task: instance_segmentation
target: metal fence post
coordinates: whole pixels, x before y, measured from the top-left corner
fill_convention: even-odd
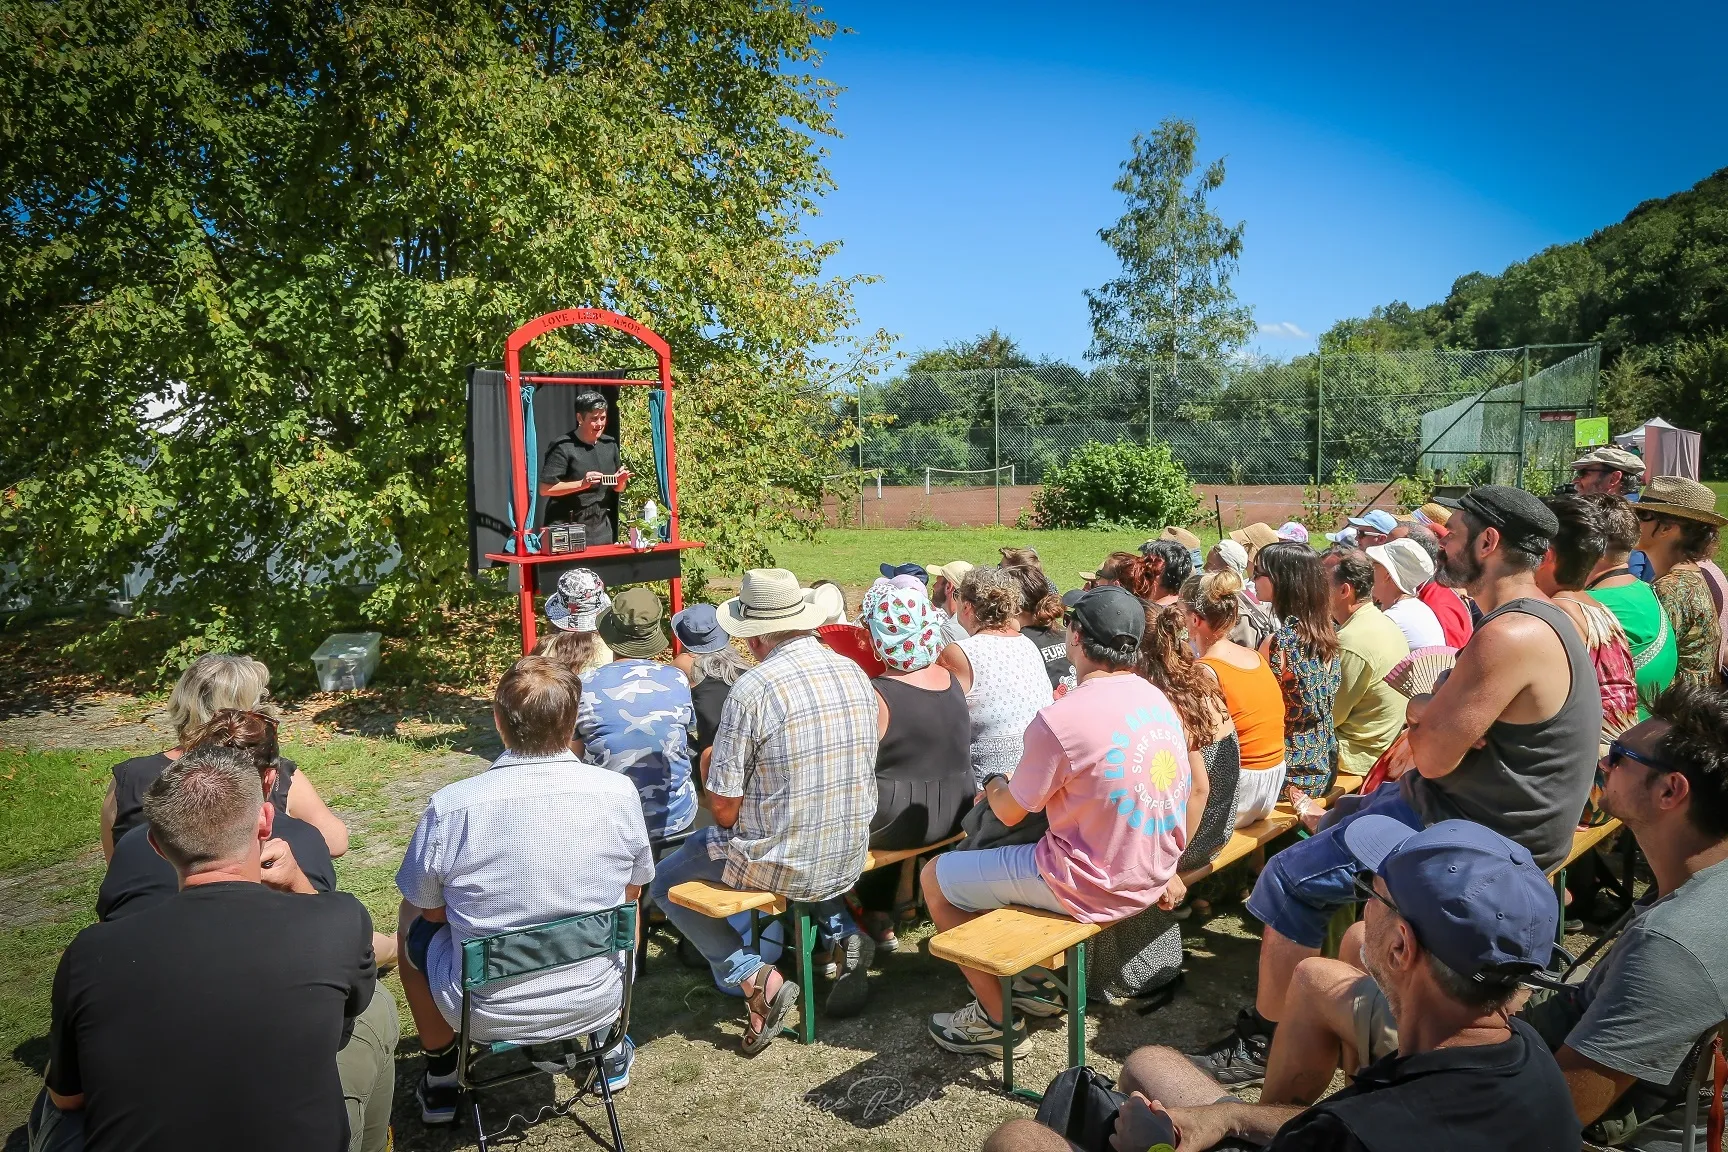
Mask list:
[[[859,438],[858,446],[859,494],[859,528],[865,528],[865,499],[863,485],[864,457],[864,390],[861,386],[857,391],[858,403],[858,416]]]
[[[1316,371],[1315,408],[1314,479],[1317,485],[1324,483],[1323,466],[1324,401],[1324,360],[1323,349],[1317,352]]]
[[[1521,350],[1521,370],[1517,449],[1517,474],[1511,483],[1515,486],[1522,485],[1525,472],[1525,443],[1526,439],[1525,424],[1527,417],[1527,384],[1529,377],[1529,345],[1524,345]]]
[[[995,496],[995,525],[1001,527],[1001,507],[1000,474],[1001,463],[1000,450],[1000,369],[993,369],[993,484]]]
[[[1147,370],[1148,392],[1147,412],[1148,442],[1149,447],[1155,440],[1154,424],[1155,396],[1155,368],[1149,366]]]

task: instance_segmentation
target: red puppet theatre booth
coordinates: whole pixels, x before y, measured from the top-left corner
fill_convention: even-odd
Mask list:
[[[531,651],[536,641],[537,593],[555,591],[560,575],[577,567],[593,570],[609,586],[668,581],[674,613],[682,608],[681,561],[684,550],[702,546],[680,536],[673,422],[673,387],[669,347],[661,337],[633,319],[607,310],[582,308],[551,312],[517,328],[506,340],[503,368],[474,365],[467,371],[467,444],[470,571],[501,565],[509,567],[511,590],[517,592],[523,652]],[[562,451],[614,452],[605,442],[620,440],[619,400],[625,388],[646,388],[655,474],[653,481],[602,471],[604,483],[588,490],[605,496],[581,502],[583,523],[563,523],[559,508],[573,501],[541,493]],[[522,350],[546,333],[573,326],[602,326],[630,335],[653,354],[654,365],[566,372],[523,372]],[[593,392],[605,400],[606,422],[599,441],[577,443],[579,397],[585,409],[594,410]],[[655,501],[660,521],[656,527],[636,530],[645,501]],[[588,543],[609,536],[614,542]]]

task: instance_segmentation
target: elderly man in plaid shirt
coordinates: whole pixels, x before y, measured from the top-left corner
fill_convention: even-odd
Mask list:
[[[729,635],[745,640],[759,665],[740,677],[723,707],[706,784],[716,826],[699,832],[659,865],[653,899],[710,963],[717,979],[744,991],[749,1013],[742,1049],[751,1056],[768,1046],[798,998],[799,988],[752,951],[728,919],[712,919],[670,902],[668,890],[684,881],[705,880],[817,904],[817,921],[825,942],[835,948],[834,983],[825,1004],[829,1015],[853,1015],[863,1007],[874,943],[851,923],[841,898],[862,873],[876,801],[874,766],[878,742],[876,696],[862,668],[819,643],[813,630],[827,619],[828,608],[789,571],[774,569],[746,572],[739,596],[720,607],[719,623]]]

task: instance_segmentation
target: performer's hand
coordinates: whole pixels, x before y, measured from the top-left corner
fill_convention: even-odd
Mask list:
[[[617,474],[617,478],[615,490],[620,493],[624,491],[628,482],[631,477],[631,473],[627,470],[620,470]]]
[[[596,471],[589,471],[584,477],[582,481],[580,490],[588,490],[597,486],[602,481],[602,474]]]

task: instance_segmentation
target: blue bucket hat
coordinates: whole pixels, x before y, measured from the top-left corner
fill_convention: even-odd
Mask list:
[[[1374,509],[1363,516],[1347,518],[1347,523],[1359,529],[1367,529],[1382,535],[1388,535],[1397,529],[1398,523],[1392,514],[1382,509]]]
[[[671,622],[672,631],[679,642],[685,649],[698,654],[718,651],[728,646],[730,640],[720,627],[716,608],[710,604],[702,603],[689,606],[673,615]]]

